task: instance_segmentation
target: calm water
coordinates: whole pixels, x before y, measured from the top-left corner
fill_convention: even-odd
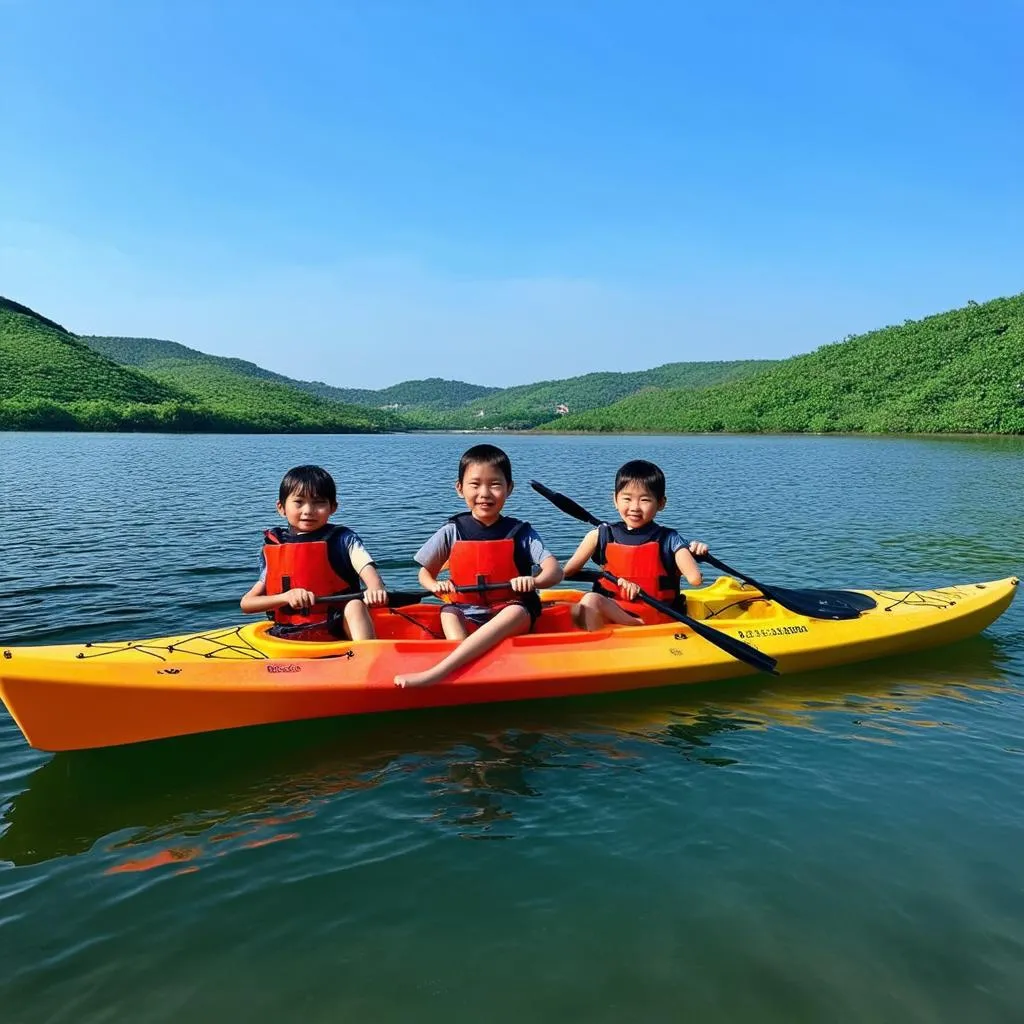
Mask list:
[[[30,750],[0,710],[0,1018],[5,1022],[288,1021],[780,1021],[1019,1021],[1024,1003],[1024,602],[1019,601],[982,637],[939,651],[829,672],[618,697],[287,726],[103,752],[51,756]],[[237,599],[254,578],[261,528],[275,523],[273,503],[280,474],[297,461],[323,462],[339,479],[342,518],[360,531],[393,585],[412,586],[411,552],[456,504],[451,478],[467,437],[193,437],[0,434],[1,525],[6,544],[0,567],[0,635],[7,644],[135,637],[237,622]],[[534,522],[556,553],[567,556],[582,532],[525,486],[532,475],[607,514],[614,468],[629,456],[656,459],[670,477],[665,519],[746,571],[776,583],[922,587],[1020,574],[1024,566],[1024,440],[504,437],[521,483],[508,510]]]

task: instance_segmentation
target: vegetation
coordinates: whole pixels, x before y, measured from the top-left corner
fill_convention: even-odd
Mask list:
[[[176,343],[156,339],[85,337],[86,342],[106,356],[124,364],[144,369],[148,374],[197,394],[204,378],[219,379],[217,371],[228,370],[235,374],[291,386],[329,401],[350,403],[398,414],[410,426],[432,429],[526,429],[558,418],[557,406],[564,403],[571,411],[596,408],[649,388],[700,387],[748,376],[773,363],[769,361],[671,363],[649,370],[625,373],[605,372],[502,389],[437,378],[407,381],[379,390],[337,388],[322,383],[297,380],[277,374],[244,360],[209,355]],[[196,374],[196,367],[204,367],[203,374]]]
[[[411,409],[453,409],[495,393],[500,389],[440,378],[407,381],[378,390],[336,388],[322,383],[298,382],[297,386],[315,394],[341,401],[381,408],[398,406],[400,411]]]
[[[132,369],[117,365],[99,355],[58,324],[37,316],[25,307],[0,298],[0,355],[4,371],[0,379],[0,400],[67,402],[79,400],[86,396],[90,399],[145,404],[184,400],[183,393]]]
[[[62,326],[13,301],[0,297],[0,412],[0,429],[109,430],[152,430],[217,429],[216,417],[182,392],[134,370],[111,362],[90,349]]]
[[[272,380],[259,379],[239,373],[229,367],[189,361],[166,361],[147,370],[148,375],[160,382],[188,393],[218,413],[244,423],[253,431],[292,432],[337,432],[356,431],[369,432],[400,428],[403,424],[398,417],[383,411],[342,404],[313,396],[291,385]]]
[[[236,358],[213,356],[172,341],[143,338],[83,336],[82,340],[99,353],[123,365],[136,367],[145,371],[163,370],[171,374],[186,364],[221,368],[243,376],[285,384],[331,402],[383,409],[395,406],[425,408],[454,408],[481,396],[490,394],[498,389],[438,378],[408,381],[378,390],[339,388],[324,383],[294,379],[265,369],[252,362]]]
[[[0,429],[109,430],[203,430],[245,432],[338,432],[383,430],[402,425],[396,417],[383,412],[342,405],[298,391],[287,380],[244,361],[205,357],[201,360],[177,358],[182,347],[166,341],[156,370],[145,372],[106,357],[97,346],[86,344],[60,325],[11,300],[0,298],[0,359],[5,370],[0,379]],[[117,354],[125,356],[131,346],[122,346]],[[244,371],[233,369],[235,363],[243,365]]]
[[[1023,294],[979,304],[871,332],[781,362],[750,379],[696,391],[664,391],[655,396],[639,394],[605,408],[565,418],[558,426],[569,430],[606,431],[854,432],[962,432],[1024,433],[1024,298]]]
[[[0,298],[0,429],[192,430],[302,432],[374,431],[412,427],[445,429],[528,428],[611,431],[850,432],[1024,432],[1024,298],[1021,294],[878,330],[783,361],[672,363],[636,373],[601,373],[498,390],[439,378],[404,382],[382,390],[343,389],[316,382],[297,381],[244,360],[210,356],[170,341],[126,338],[78,338],[59,325],[14,302]],[[366,404],[362,407],[341,400],[355,397]]]
[[[674,388],[697,388],[748,376],[773,363],[769,361],[737,361],[733,362],[710,362],[670,363],[650,370],[620,373],[610,372],[593,373],[577,377],[508,388],[477,399],[459,409],[447,410],[441,415],[417,409],[405,411],[410,422],[417,425],[489,428],[504,427],[523,429],[546,423],[555,424],[561,417],[556,408],[561,404],[571,412],[598,408],[630,395],[653,389]]]

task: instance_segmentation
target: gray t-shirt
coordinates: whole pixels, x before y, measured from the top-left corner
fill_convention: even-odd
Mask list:
[[[438,574],[447,564],[452,547],[457,537],[456,523],[447,522],[427,540],[414,556],[416,562],[425,568],[436,578]],[[539,566],[545,559],[552,556],[539,535],[532,527],[528,526],[519,535],[528,549],[532,563]]]
[[[456,525],[448,521],[419,549],[414,557],[416,562],[425,568],[436,578],[447,564],[452,547],[457,537]],[[552,555],[532,526],[527,526],[518,536],[529,551],[531,561],[536,567]],[[490,606],[460,603],[459,608],[466,616],[479,622],[487,620],[493,613],[494,609]]]

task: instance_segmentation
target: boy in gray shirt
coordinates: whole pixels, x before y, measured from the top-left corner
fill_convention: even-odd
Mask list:
[[[553,586],[562,580],[562,568],[530,524],[500,515],[513,486],[510,461],[503,450],[487,443],[469,448],[461,457],[456,491],[466,503],[468,512],[452,517],[416,552],[421,586],[435,594],[450,594],[452,603],[441,609],[441,625],[446,638],[460,641],[459,646],[434,667],[423,672],[397,675],[394,684],[400,687],[429,685],[442,681],[452,672],[485,653],[506,638],[530,631],[540,612],[540,600],[535,590]],[[447,564],[449,579],[436,578]],[[533,576],[533,565],[539,566],[539,574]]]

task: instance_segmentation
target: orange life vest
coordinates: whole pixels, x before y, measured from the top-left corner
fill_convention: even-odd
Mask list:
[[[345,546],[338,542],[337,533],[346,529],[342,525],[329,525],[310,534],[295,534],[286,528],[279,527],[266,531],[263,552],[266,564],[265,586],[267,595],[280,594],[294,588],[308,589],[318,596],[326,596],[359,589],[360,578],[348,560]],[[328,621],[330,609],[328,605],[314,604],[308,610],[300,611],[287,606],[273,610],[269,615],[277,623],[290,625],[320,623]]]
[[[622,524],[602,524],[598,531],[598,539],[593,559],[603,569],[617,578],[624,578],[636,584],[649,595],[669,604],[685,605],[685,600],[679,592],[680,573],[669,545],[673,531],[653,522],[637,531],[630,531]],[[621,597],[619,589],[609,581],[597,581],[594,588],[613,598],[625,610],[639,617],[647,624],[668,621],[658,611],[641,601],[628,601]]]
[[[453,517],[448,521],[455,524],[456,538],[449,553],[448,566],[450,579],[456,586],[469,587],[486,583],[506,582],[517,576],[529,575],[533,572],[529,552],[522,540],[530,524],[511,518],[503,517],[489,526],[481,524],[468,512]],[[483,590],[451,594],[451,601],[457,604],[493,606],[507,605],[513,592],[509,590]]]

